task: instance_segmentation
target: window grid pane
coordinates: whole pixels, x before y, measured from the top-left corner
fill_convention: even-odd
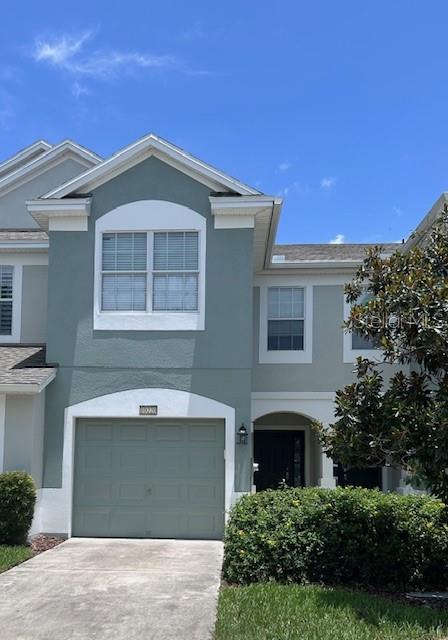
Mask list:
[[[154,246],[153,271],[198,271],[198,232],[154,232]]]
[[[285,351],[304,350],[304,288],[300,287],[272,287],[268,289],[268,325],[267,348],[271,351]]]
[[[351,333],[352,350],[374,350],[380,348],[380,342],[378,337],[365,337],[356,332],[356,330]],[[368,302],[373,299],[373,294],[366,291],[360,297],[357,302],[357,304],[364,304]]]
[[[198,274],[186,273],[170,274],[153,274],[153,311],[185,311],[189,312],[198,310]]]
[[[147,272],[147,234],[143,232],[134,233],[122,232],[118,233],[104,233],[102,239],[102,281],[101,308],[105,311],[146,311]]]

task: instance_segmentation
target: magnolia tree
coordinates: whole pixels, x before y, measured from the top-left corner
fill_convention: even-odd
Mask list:
[[[375,341],[382,354],[382,362],[401,365],[400,370],[390,380],[382,376],[382,364],[358,357],[356,367],[356,381],[336,393],[336,421],[327,429],[318,423],[319,436],[325,452],[348,468],[388,465],[405,470],[444,501],[448,502],[448,209],[446,205],[437,221],[419,246],[408,251],[401,250],[384,259],[379,247],[371,249],[352,282],[345,287],[346,300],[353,306],[345,328]],[[366,292],[365,303],[358,302]]]

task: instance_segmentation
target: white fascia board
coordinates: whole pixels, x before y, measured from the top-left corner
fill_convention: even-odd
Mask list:
[[[0,179],[0,193],[7,191],[14,185],[21,181],[29,179],[46,168],[48,166],[52,166],[55,161],[62,158],[67,155],[73,157],[87,167],[91,167],[98,164],[102,159],[92,152],[69,140],[66,140],[51,148],[29,162],[8,174]]]
[[[274,205],[281,205],[281,199],[275,198],[271,196],[259,195],[253,196],[210,196],[209,198],[212,214],[215,218],[215,226],[217,229],[217,218],[224,217],[228,219],[232,218],[255,218],[258,214],[267,209],[272,212]]]
[[[16,164],[24,161],[28,158],[33,156],[37,153],[47,151],[52,148],[52,145],[47,142],[43,140],[39,140],[25,148],[20,151],[6,160],[0,163],[0,173],[4,173],[6,171],[11,170]]]
[[[49,241],[38,242],[14,241],[5,241],[0,243],[0,252],[4,253],[7,252],[15,252],[30,251],[34,252],[39,251],[47,251],[49,247]]]
[[[45,200],[41,199],[26,201],[27,210],[42,229],[52,231],[67,230],[86,231],[88,218],[90,214],[90,210],[91,198],[73,198],[69,199],[59,199]]]
[[[44,389],[53,381],[56,376],[56,368],[43,383],[10,383],[0,384],[0,394],[21,395],[32,395],[40,393]]]
[[[152,155],[161,155],[168,161],[176,164],[180,170],[184,168],[190,172],[216,185],[220,185],[229,190],[245,195],[257,195],[259,192],[196,158],[168,142],[159,138],[152,133],[124,148],[97,166],[85,172],[46,194],[44,198],[61,198],[70,194],[90,190],[108,181],[111,176],[115,176],[128,169],[134,163]]]
[[[362,263],[362,260],[340,260],[338,261],[324,260],[322,261],[295,261],[274,263],[270,263],[267,269],[270,271],[286,270],[321,269],[334,269],[349,268],[354,269]]]

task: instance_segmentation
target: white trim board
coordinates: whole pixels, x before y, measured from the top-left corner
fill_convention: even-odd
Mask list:
[[[38,140],[0,163],[0,174],[5,174],[8,172],[13,171],[13,167],[18,164],[26,162],[28,158],[42,154],[52,148],[52,145],[44,140]]]
[[[152,133],[125,147],[97,166],[87,171],[44,195],[43,198],[62,198],[73,193],[90,191],[153,155],[216,190],[220,187],[236,192],[242,195],[260,195],[260,192],[246,185],[193,156]]]
[[[234,498],[235,448],[235,409],[229,406],[206,397],[184,391],[168,389],[147,388],[118,392],[101,396],[65,408],[62,480],[62,488],[42,488],[32,530],[50,533],[66,534],[70,537],[72,533],[72,510],[74,471],[74,456],[76,419],[81,418],[138,418],[146,420],[151,418],[139,416],[139,405],[158,405],[158,415],[155,420],[162,418],[192,418],[223,419],[225,423],[225,506],[226,513],[231,508]]]
[[[66,140],[46,151],[26,164],[0,178],[0,195],[3,195],[16,186],[31,179],[55,166],[59,164],[67,158],[72,158],[87,168],[97,165],[102,159],[92,152],[69,140]]]

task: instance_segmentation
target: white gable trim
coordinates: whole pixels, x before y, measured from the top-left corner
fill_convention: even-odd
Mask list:
[[[39,140],[23,149],[17,153],[0,163],[0,173],[4,174],[7,171],[12,171],[14,166],[19,163],[26,161],[26,159],[40,153],[41,154],[51,149],[53,147],[49,143],[43,140]]]
[[[86,193],[106,182],[151,156],[155,156],[215,190],[227,190],[243,195],[259,195],[260,192],[244,184],[198,159],[168,142],[151,134],[126,147],[98,165],[43,196],[45,198],[61,198],[74,193]]]
[[[88,169],[97,164],[102,160],[99,156],[71,141],[67,140],[46,151],[26,164],[0,178],[0,195],[3,195],[10,190],[52,168],[67,158],[72,158]]]

